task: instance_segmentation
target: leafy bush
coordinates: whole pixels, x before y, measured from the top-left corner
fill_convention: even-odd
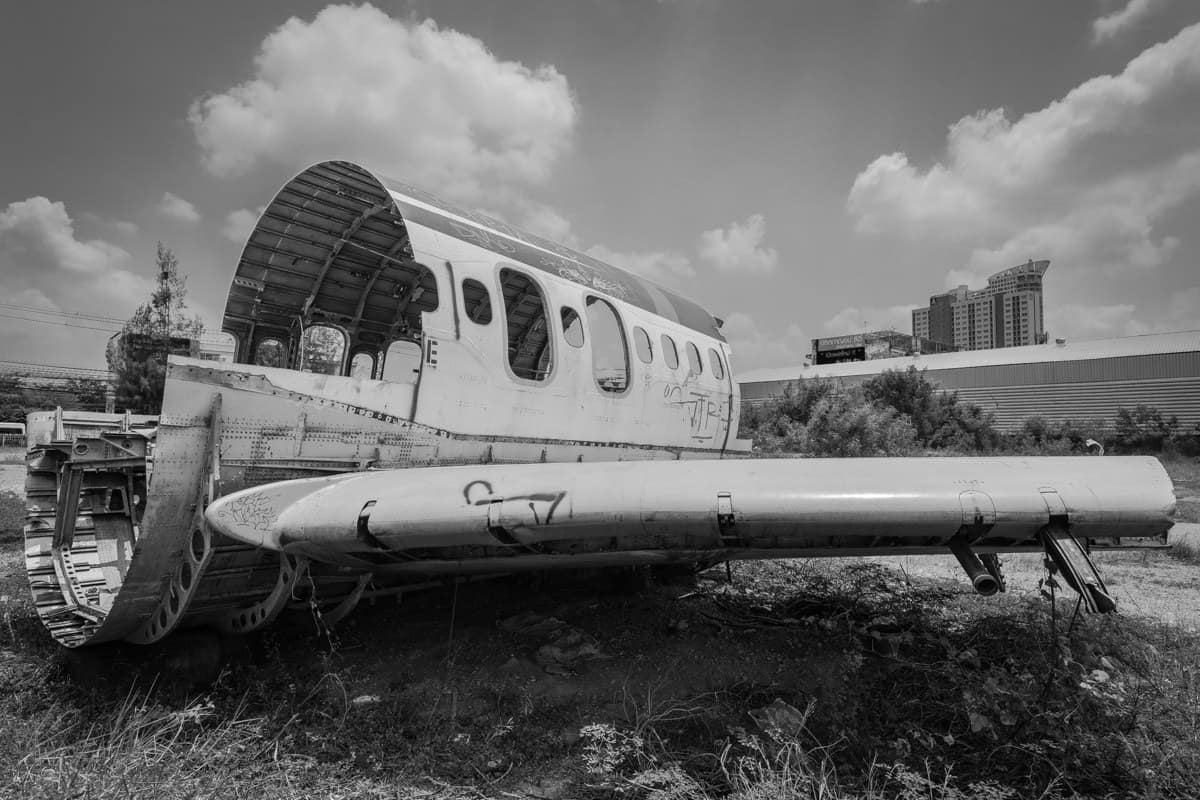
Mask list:
[[[1067,419],[1059,421],[1048,420],[1040,415],[1026,419],[1020,432],[1008,436],[1004,447],[1012,451],[1045,455],[1063,455],[1082,454],[1088,452],[1088,441],[1098,442],[1107,450],[1114,446],[1112,422],[1098,419],[1088,420]]]
[[[917,449],[915,431],[910,423],[893,410],[880,408],[863,402],[852,394],[829,395],[815,404],[809,420],[788,442],[796,452],[830,457],[887,456],[909,455]]]
[[[1157,408],[1145,405],[1139,405],[1132,409],[1122,407],[1118,409],[1115,433],[1115,443],[1123,452],[1161,452],[1167,442],[1178,429],[1178,421],[1176,417],[1164,418]]]
[[[974,405],[960,401],[955,393],[942,393],[914,367],[904,371],[887,371],[858,387],[844,388],[831,381],[813,380],[787,386],[782,396],[759,407],[747,410],[742,419],[742,429],[752,433],[757,449],[766,452],[793,452],[816,456],[894,456],[911,454],[922,448],[968,453],[994,450],[1001,440],[993,425],[991,415]]]
[[[755,416],[743,419],[743,425],[753,431],[756,449],[772,453],[787,452],[830,457],[871,456],[892,456],[910,454],[917,448],[915,435],[910,423],[893,410],[880,408],[867,403],[858,389],[844,390],[829,381],[811,381],[786,387],[783,396],[757,410]]]
[[[966,452],[992,450],[999,444],[999,434],[995,431],[991,416],[976,405],[960,401],[956,392],[939,392],[934,384],[926,378],[924,373],[911,366],[905,370],[888,370],[865,382],[862,389],[865,399],[877,407],[893,409],[912,423],[918,441],[922,446],[934,449],[947,449]]]

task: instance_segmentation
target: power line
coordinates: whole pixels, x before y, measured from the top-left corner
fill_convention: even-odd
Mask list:
[[[28,362],[10,359],[0,359],[0,364],[35,367],[66,370],[84,372],[90,372],[105,373],[106,370],[91,368],[48,364],[40,362]]]
[[[44,319],[40,319],[15,315],[7,314],[0,312],[0,317],[28,322],[60,326],[111,333],[119,332],[123,328],[123,323],[119,324],[114,323],[109,327],[100,327],[84,325],[73,323],[66,320]]]
[[[59,309],[46,309],[14,304],[0,303],[0,308],[5,308],[46,315],[75,317],[91,321],[120,323],[124,324],[125,320],[118,318],[84,312]]]

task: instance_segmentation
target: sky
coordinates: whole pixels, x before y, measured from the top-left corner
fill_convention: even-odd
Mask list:
[[[988,274],[1032,259],[1052,261],[1045,282],[1046,327],[1051,336],[1078,340],[1200,328],[1200,5],[1190,0],[562,0],[411,0],[342,6],[304,0],[182,3],[18,3],[6,9],[0,46],[0,360],[103,368],[105,339],[150,294],[157,241],[174,250],[187,277],[188,305],[216,331],[237,260],[258,212],[293,175],[318,160],[347,159],[588,252],[690,296],[724,320],[736,370],[801,364],[814,337],[883,329],[910,330],[910,310],[956,284],[983,287]]]

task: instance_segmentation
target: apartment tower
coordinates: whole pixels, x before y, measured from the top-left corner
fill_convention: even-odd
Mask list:
[[[989,277],[987,288],[972,291],[965,285],[930,298],[929,307],[912,310],[912,335],[951,345],[960,350],[974,350],[1037,344],[1045,342],[1043,306],[1043,277],[1049,265],[1049,260],[1031,261],[1002,271]]]

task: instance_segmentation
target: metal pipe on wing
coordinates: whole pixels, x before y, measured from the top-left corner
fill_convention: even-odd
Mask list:
[[[1158,460],[1148,457],[1062,458],[785,459],[494,465],[425,468],[358,473],[269,484],[228,495],[208,506],[207,522],[232,538],[330,563],[399,573],[478,572],[652,562],[666,558],[763,558],[805,555],[942,552],[962,529],[971,530],[971,545],[980,551],[1041,549],[1039,532],[1054,520],[1065,520],[1078,538],[1162,536],[1170,526],[1175,500],[1171,482]]]
[[[1000,581],[987,570],[979,558],[970,548],[965,537],[960,531],[947,542],[951,551],[965,571],[975,590],[981,595],[988,596],[996,594],[1000,589]]]

